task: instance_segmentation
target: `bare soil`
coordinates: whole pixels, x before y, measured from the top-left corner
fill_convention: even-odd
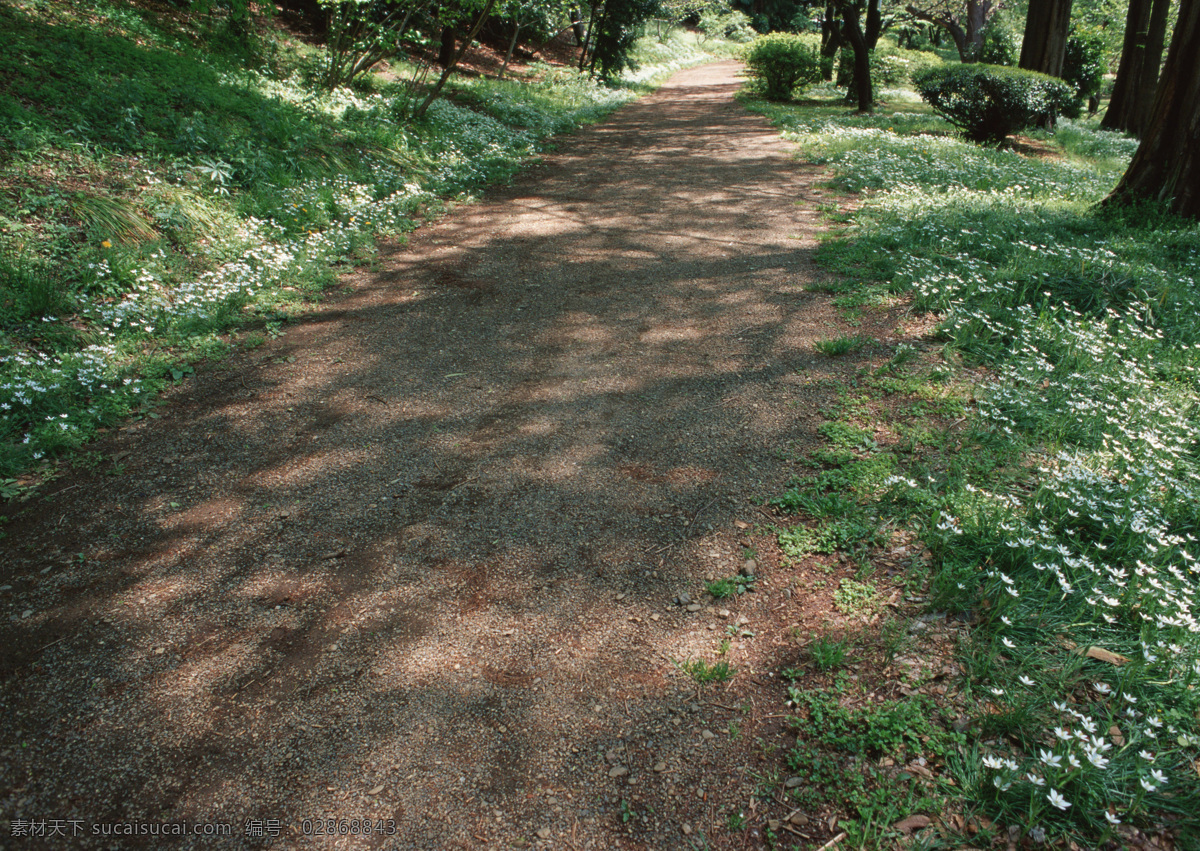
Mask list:
[[[262,346],[173,390],[157,418],[132,423],[98,442],[103,464],[56,480],[44,501],[12,507],[0,551],[0,813],[11,825],[59,819],[69,839],[15,839],[0,825],[0,846],[16,848],[761,848],[765,819],[789,817],[783,801],[756,798],[780,763],[758,744],[783,741],[786,695],[775,671],[797,657],[795,634],[837,619],[826,574],[780,561],[759,500],[780,492],[791,472],[780,456],[810,444],[836,383],[861,363],[816,355],[813,342],[849,331],[826,297],[806,290],[821,274],[812,261],[825,193],[774,130],[735,103],[736,63],[692,68],[603,123],[563,139],[558,150],[477,205],[460,208],[345,280],[347,288]],[[105,823],[231,824],[226,837],[104,837]],[[699,689],[675,663],[725,658],[738,670],[730,682]],[[714,602],[703,585],[747,567],[758,577],[754,593]],[[891,334],[885,317],[853,333]],[[816,845],[832,834],[833,824],[809,828]]]

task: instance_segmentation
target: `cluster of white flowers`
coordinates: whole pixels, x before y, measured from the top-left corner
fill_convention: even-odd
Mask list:
[[[473,110],[442,98],[432,103],[424,126],[404,127],[393,94],[356,92],[346,88],[317,93],[297,79],[276,79],[254,70],[225,72],[223,81],[316,117],[377,123],[393,136],[394,149],[367,151],[353,173],[301,179],[257,196],[258,216],[240,214],[224,195],[215,198],[207,185],[194,188],[195,169],[182,160],[159,164],[158,170],[139,168],[146,208],[164,232],[185,235],[191,254],[160,249],[141,256],[104,240],[84,269],[83,287],[98,295],[77,309],[92,335],[108,344],[75,353],[54,354],[27,352],[0,358],[0,436],[23,445],[35,459],[76,429],[82,433],[101,416],[97,398],[145,391],[143,381],[119,381],[129,357],[121,341],[176,329],[256,298],[269,299],[278,288],[320,275],[378,234],[409,230],[431,202],[473,188],[536,151],[543,137],[594,118],[635,96],[631,91],[604,87],[582,75],[547,69],[541,82],[516,84],[482,80],[466,82],[487,112]],[[233,176],[240,165],[212,160]]]
[[[1027,158],[1013,151],[983,148],[949,136],[903,136],[884,128],[847,126],[835,120],[814,121],[784,133],[785,137],[802,145],[808,157],[837,165],[840,180],[851,189],[875,189],[900,198],[902,203],[914,195],[927,196],[949,189],[965,189],[971,192],[997,192],[1009,197],[1055,196],[1061,199],[1092,199],[1111,188],[1113,177],[1111,168],[1097,168],[1078,161],[1044,161]]]
[[[1200,305],[1200,259],[1176,243],[1154,252],[1151,236],[1132,252],[1053,223],[1067,211],[1104,197],[1132,152],[1132,142],[1067,124],[1070,144],[1102,159],[1095,163],[1037,160],[944,138],[903,136],[874,126],[840,126],[837,120],[796,124],[792,137],[836,166],[842,181],[855,188],[877,189],[857,215],[861,236],[894,253],[894,283],[914,293],[918,308],[940,311],[945,332],[967,348],[991,355],[992,379],[978,394],[976,432],[999,444],[1032,448],[1028,477],[1006,493],[968,485],[944,491],[928,490],[927,504],[936,506],[925,536],[953,561],[957,551],[980,579],[973,583],[953,573],[959,592],[985,599],[996,629],[996,652],[1015,666],[1034,656],[1026,625],[1045,621],[1047,610],[1069,612],[1069,636],[1128,655],[1120,689],[1101,682],[1054,703],[1060,722],[1043,732],[1037,755],[1015,751],[984,756],[994,793],[1014,797],[1014,811],[1074,818],[1081,800],[1093,806],[1101,790],[1111,797],[1103,818],[1116,825],[1148,795],[1170,786],[1178,749],[1196,746],[1191,730],[1176,729],[1147,704],[1166,701],[1162,691],[1200,678],[1200,542],[1194,534],[1200,500],[1200,419],[1200,346],[1163,333],[1165,310],[1184,316]],[[1031,691],[1025,697],[991,687],[993,698],[1016,703],[1044,699],[1034,678],[1022,673],[1014,681]],[[926,490],[926,483],[897,474],[884,483],[894,492]],[[1086,313],[1063,302],[1077,296],[1103,307],[1111,285],[1113,308]]]

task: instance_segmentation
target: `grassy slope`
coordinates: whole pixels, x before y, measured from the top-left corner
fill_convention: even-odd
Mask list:
[[[912,574],[935,610],[957,613],[975,624],[956,658],[964,673],[956,709],[969,720],[909,748],[941,767],[940,809],[983,816],[1034,837],[1073,838],[1085,847],[1132,842],[1136,830],[1170,833],[1181,848],[1200,846],[1200,627],[1195,618],[1200,570],[1200,424],[1194,415],[1200,396],[1200,228],[1147,209],[1112,214],[1095,206],[1120,176],[1136,143],[1080,122],[1036,141],[1036,156],[969,146],[923,105],[900,92],[875,116],[849,116],[834,92],[817,91],[801,107],[756,104],[800,144],[804,157],[831,165],[840,186],[865,193],[843,232],[823,248],[824,263],[857,279],[836,289],[847,312],[904,298],[937,326],[931,337],[897,347],[889,364],[861,375],[825,428],[830,446],[805,462],[819,472],[803,474],[777,504],[815,518],[809,529],[781,533],[780,545],[797,557],[819,545],[853,550],[896,525],[917,532],[929,550]],[[839,801],[859,842],[884,843],[889,821],[915,811],[873,799],[870,785],[844,764],[830,775],[858,794]],[[848,727],[833,739],[842,752],[888,718],[837,709],[837,695],[792,694],[806,718]],[[792,768],[830,771],[830,734],[804,739]],[[954,431],[920,429],[921,415],[958,423]],[[986,819],[972,822],[975,845],[998,829]],[[947,819],[929,842],[960,843]],[[902,436],[883,447],[863,438],[882,432]]]
[[[320,54],[276,29],[262,31],[251,71],[233,54],[213,49],[223,41],[220,20],[112,1],[52,3],[27,0],[0,8],[0,249],[0,497],[21,492],[20,474],[52,471],[49,460],[83,446],[97,429],[148,409],[162,383],[183,378],[195,362],[222,354],[242,327],[270,333],[336,281],[338,265],[369,257],[378,236],[403,234],[445,204],[510,176],[553,135],[598,119],[636,94],[633,88],[603,88],[569,71],[545,68],[536,83],[456,79],[421,123],[406,119],[410,99],[404,83],[372,78],[356,89],[322,94],[307,84]],[[643,63],[660,72],[706,58],[691,39],[676,37],[666,44],[640,45]]]

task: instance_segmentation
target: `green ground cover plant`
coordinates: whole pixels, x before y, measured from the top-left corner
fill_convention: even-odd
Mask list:
[[[975,625],[960,653],[964,692],[975,703],[967,740],[946,761],[962,805],[1039,841],[1072,840],[1086,848],[1124,842],[1128,828],[1169,833],[1183,848],[1200,841],[1200,627],[1195,616],[1200,578],[1200,424],[1195,415],[1200,397],[1200,227],[1148,208],[1112,213],[1095,205],[1117,182],[1137,142],[1081,122],[1062,121],[1056,137],[1040,137],[1051,154],[1037,158],[979,147],[936,132],[928,116],[878,115],[867,121],[832,115],[819,99],[807,107],[764,107],[813,160],[830,164],[838,184],[868,193],[846,229],[822,248],[823,262],[869,287],[885,286],[934,318],[943,376],[921,371],[917,358],[863,376],[856,397],[926,388],[926,397],[975,375],[953,435],[921,433],[910,420],[910,441],[885,448],[896,467],[882,479],[846,480],[843,502],[918,533],[932,557],[920,576],[934,608],[961,614]],[[780,499],[808,512],[813,484],[799,484]],[[836,470],[854,470],[865,454],[842,446]]]
[[[240,327],[276,335],[283,323],[336,282],[337,270],[370,257],[379,236],[401,237],[452,199],[466,199],[489,183],[505,180],[547,144],[548,137],[601,118],[666,71],[708,57],[689,33],[634,50],[643,66],[636,81],[605,88],[572,71],[542,66],[531,80],[454,79],[420,122],[408,119],[413,94],[407,83],[368,75],[352,88],[320,86],[322,52],[277,32],[260,44],[259,60],[247,67],[245,52],[222,52],[203,26],[115,1],[48,4],[24,0],[0,7],[0,77],[6,81],[0,97],[0,218],[0,477],[13,479],[85,444],[99,429],[148,410],[161,387],[186,375],[192,363],[225,353]]]

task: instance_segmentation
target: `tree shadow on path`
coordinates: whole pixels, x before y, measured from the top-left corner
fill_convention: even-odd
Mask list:
[[[763,520],[750,501],[778,492],[788,475],[778,451],[811,441],[819,408],[832,400],[832,381],[855,366],[814,357],[812,344],[841,328],[825,297],[809,294],[817,219],[809,200],[815,173],[797,164],[774,130],[733,102],[735,65],[723,63],[689,71],[606,122],[564,139],[556,152],[478,205],[460,209],[351,279],[353,291],[297,322],[283,338],[174,392],[159,421],[135,423],[100,446],[125,472],[65,478],[47,503],[10,521],[2,559],[8,620],[1,628],[3,811],[9,820],[81,819],[87,824],[144,819],[231,823],[229,836],[177,838],[170,847],[506,848],[529,842],[572,848],[678,848],[684,822],[718,848],[745,840],[720,830],[725,811],[751,794],[741,744],[702,736],[719,710],[696,703],[671,661],[711,651],[713,614],[671,605],[681,591],[700,597],[704,576],[736,573],[747,523]],[[161,847],[161,839],[85,837],[77,847]],[[766,594],[738,603],[751,617],[789,598]],[[739,665],[768,664],[772,649],[746,644]],[[328,819],[348,820],[337,838],[313,835]],[[246,836],[251,831],[279,820],[280,838]]]

